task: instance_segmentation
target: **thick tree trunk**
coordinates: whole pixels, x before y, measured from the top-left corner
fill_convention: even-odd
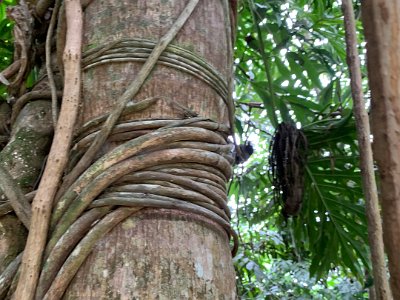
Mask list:
[[[117,226],[97,244],[64,295],[66,299],[236,299],[235,277],[227,234],[218,224],[203,217],[187,212],[163,209],[144,209]],[[93,1],[85,10],[84,50],[103,45],[111,44],[121,38],[156,41],[166,33],[186,5],[188,1],[116,1]],[[153,97],[160,97],[159,101],[147,110],[124,116],[124,120],[166,120],[183,119],[182,110],[178,107],[185,107],[201,116],[229,125],[228,110],[223,98],[210,84],[192,74],[164,64],[158,64],[133,101],[136,102]],[[191,51],[217,70],[226,83],[229,79],[231,67],[229,61],[227,22],[223,1],[207,0],[199,3],[192,15],[179,33],[173,44]],[[81,124],[110,111],[118,98],[140,70],[142,62],[121,62],[113,61],[88,68],[83,74],[83,104],[80,119]],[[108,142],[103,148],[104,153],[121,142]]]
[[[374,156],[378,164],[381,181],[381,196],[384,238],[385,247],[389,258],[390,282],[394,299],[400,299],[400,184],[400,86],[399,82],[400,76],[400,0],[365,0],[363,4],[363,20],[367,45],[367,57],[369,80],[372,95],[371,118],[371,125],[374,138],[373,147]]]
[[[101,241],[97,245],[70,285],[65,295],[64,299],[235,299],[236,292],[235,283],[235,275],[232,264],[226,233],[216,224],[202,217],[173,210],[149,209],[141,212],[123,222]]]
[[[67,137],[61,144],[55,138],[51,149],[66,145],[59,151],[50,151],[49,162],[44,169],[44,177],[55,188],[46,195],[44,179],[31,207],[41,207],[28,216],[25,225],[30,231],[24,253],[13,259],[22,249],[24,243],[18,243],[8,234],[0,238],[0,248],[8,251],[1,258],[7,270],[0,276],[0,297],[38,299],[236,299],[235,277],[229,239],[236,236],[229,225],[229,209],[227,205],[226,184],[230,177],[233,149],[227,140],[232,122],[231,84],[232,68],[232,19],[236,1],[222,0],[179,0],[167,1],[145,0],[132,1],[126,0],[71,1],[80,12],[79,1],[84,8],[84,22],[82,68],[82,97],[68,164],[64,171],[62,186],[56,186],[60,172],[49,177],[46,169],[61,165],[60,153],[69,150],[69,133],[60,134],[67,126],[58,119],[56,137]],[[13,137],[0,154],[0,161],[24,191],[29,193],[37,186],[53,130],[51,117],[56,115],[57,101],[36,101],[40,97],[49,98],[48,88],[40,92],[50,75],[42,76],[33,93],[23,95],[13,106]],[[59,62],[64,49],[66,28],[73,21],[61,7],[55,40],[48,40],[46,45],[56,45],[57,51],[52,53],[53,59],[58,58],[58,66],[46,71],[55,73],[57,93],[61,94],[60,74],[69,69],[68,60],[79,56],[64,54],[64,69]],[[0,204],[0,224],[14,228],[22,241],[26,231],[15,217],[4,215],[14,210],[9,202]],[[30,42],[42,39],[29,30],[25,40],[18,40],[27,52],[20,55],[21,75],[26,76],[31,67],[23,58],[33,53]],[[74,76],[71,87],[66,89],[65,77],[63,103],[76,107],[65,95],[79,95],[79,76]],[[35,16],[41,19],[53,1],[37,0]],[[78,163],[89,147],[97,149],[94,157],[87,155],[86,163]],[[15,11],[30,15],[24,2]],[[99,151],[91,142],[106,139]],[[22,17],[15,28],[29,27]],[[16,85],[13,89],[18,95],[24,91],[24,86]],[[29,209],[29,204],[21,192],[16,201],[22,199]],[[52,202],[54,202],[50,225],[48,218]],[[106,128],[112,129],[110,136],[103,134]],[[67,38],[75,37],[69,29]],[[232,252],[236,251],[236,239]],[[21,273],[18,281],[17,270]]]

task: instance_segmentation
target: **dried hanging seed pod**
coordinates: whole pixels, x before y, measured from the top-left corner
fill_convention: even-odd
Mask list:
[[[269,172],[272,184],[275,186],[274,195],[275,199],[283,202],[283,207],[282,212],[285,217],[297,215],[301,207],[304,188],[304,167],[306,162],[307,140],[305,136],[301,130],[297,129],[295,125],[291,123],[280,123],[277,128],[274,136],[271,142],[269,162],[270,168]]]

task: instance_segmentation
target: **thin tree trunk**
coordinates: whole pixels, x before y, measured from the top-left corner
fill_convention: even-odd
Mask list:
[[[362,90],[362,81],[360,63],[357,46],[357,41],[356,26],[354,18],[353,4],[351,0],[342,0],[342,7],[346,33],[347,55],[347,62],[349,67],[351,82],[352,93],[356,123],[358,140],[360,155],[360,165],[363,181],[363,187],[366,203],[366,212],[368,223],[368,233],[372,262],[374,282],[374,290],[376,294],[376,299],[392,299],[388,281],[385,263],[385,257],[383,241],[382,224],[379,207],[371,145],[370,140],[370,132],[369,119],[365,107],[364,96]]]
[[[381,194],[384,241],[389,261],[390,283],[394,299],[400,299],[400,179],[400,56],[400,0],[364,0],[362,4],[363,21],[367,43],[367,62],[370,86],[372,95],[371,112],[371,124],[373,136],[373,146],[374,156],[378,165],[381,181]]]

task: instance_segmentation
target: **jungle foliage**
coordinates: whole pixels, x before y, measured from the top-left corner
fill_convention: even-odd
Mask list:
[[[7,6],[15,4],[16,0],[5,0],[0,2],[0,70],[4,70],[12,61],[12,57],[14,48],[13,49],[12,27],[12,23],[7,17]],[[0,97],[6,97],[6,85],[0,83]]]
[[[240,236],[241,247],[235,261],[238,277],[239,293],[243,299],[365,299],[366,289],[371,284],[366,222],[358,161],[358,154],[347,67],[342,13],[337,2],[330,0],[244,0],[239,3],[238,27],[235,54],[235,96],[237,112],[236,125],[237,136],[242,142],[251,141],[256,151],[247,162],[237,167],[229,189],[232,209],[235,213],[234,225]],[[300,209],[294,217],[282,214],[283,203],[270,175],[269,155],[272,149],[270,145],[276,130],[282,122],[298,128],[307,141]],[[0,4],[0,70],[4,69],[12,61],[13,43],[11,34],[12,24],[6,17],[6,6],[13,4],[15,0],[2,0]],[[7,98],[5,85],[0,85],[0,97]],[[292,153],[283,151],[282,160],[289,160]],[[355,3],[355,10],[359,14],[359,3]],[[360,46],[363,39],[360,33]]]
[[[242,246],[241,252],[236,258],[236,264],[239,275],[239,288],[243,298],[300,299],[365,298],[365,288],[371,284],[366,221],[361,183],[356,136],[347,66],[342,12],[337,2],[326,0],[266,1],[244,0],[239,9],[238,29],[235,55],[236,81],[237,133],[242,141],[253,141],[256,151],[249,161],[237,168],[230,190],[232,205],[236,211],[236,227],[240,233]],[[275,131],[283,124],[297,127],[307,141],[305,167],[299,176],[303,183],[303,190],[299,192],[302,202],[299,212],[293,216],[285,215],[283,198],[285,191],[279,190],[273,174],[271,179],[271,156],[276,138]],[[295,154],[280,145],[281,161],[293,161]],[[359,22],[360,42],[362,46],[362,28]],[[360,14],[358,3],[354,10]],[[289,146],[290,140],[288,136],[285,140]],[[360,56],[364,53],[360,45]]]

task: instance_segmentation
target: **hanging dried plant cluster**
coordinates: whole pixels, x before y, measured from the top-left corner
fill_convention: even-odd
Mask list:
[[[304,169],[306,161],[307,143],[307,139],[301,130],[297,129],[295,125],[291,123],[282,123],[278,125],[270,146],[269,166],[270,165],[269,173],[274,189],[274,196],[277,203],[281,202],[283,206],[282,212],[285,217],[294,216],[299,213],[303,199],[304,183]]]

